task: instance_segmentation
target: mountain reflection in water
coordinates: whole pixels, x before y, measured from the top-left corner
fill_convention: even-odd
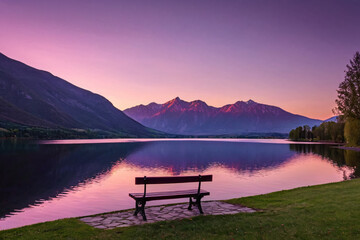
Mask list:
[[[335,147],[329,147],[328,145],[314,144],[315,145],[309,144],[290,144],[290,149],[298,153],[309,154],[316,154],[322,157],[331,161],[335,166],[342,167],[347,166],[352,168],[353,172],[349,176],[345,176],[345,181],[347,178],[356,178],[360,177],[360,152],[350,150],[346,150]]]
[[[181,141],[160,141],[95,144],[61,144],[45,145],[18,141],[14,142],[4,141],[0,142],[0,229],[10,228],[43,221],[66,217],[84,215],[133,207],[133,203],[128,196],[128,191],[142,191],[134,185],[134,176],[213,174],[215,181],[205,186],[212,193],[208,199],[221,199],[259,194],[302,186],[336,181],[360,176],[359,163],[360,153],[331,147],[327,145],[315,144],[286,144],[246,142],[204,141],[193,140]],[[164,189],[163,184],[152,189]]]
[[[152,142],[144,146],[127,157],[126,161],[142,168],[162,168],[169,169],[172,175],[180,175],[181,173],[190,169],[201,172],[215,164],[219,164],[227,168],[240,172],[246,171],[251,172],[266,168],[272,168],[281,164],[296,154],[289,150],[289,146],[284,144],[252,143],[221,142],[186,141],[182,142],[164,142]]]

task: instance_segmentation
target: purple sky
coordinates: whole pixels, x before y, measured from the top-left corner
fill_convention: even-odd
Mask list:
[[[344,75],[345,66],[356,51],[360,51],[360,0],[324,1],[189,1],[185,0],[173,1],[64,1],[0,0],[0,52],[35,67],[47,70],[69,81],[74,84],[105,96],[118,108],[123,109],[142,103],[146,104],[153,101],[162,103],[177,96],[186,100],[201,99],[214,106],[220,106],[240,100],[253,100],[281,107],[291,112],[322,119],[332,116],[331,109],[335,106],[336,90]]]

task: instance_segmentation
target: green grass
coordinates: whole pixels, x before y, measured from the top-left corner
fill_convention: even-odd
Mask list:
[[[161,222],[111,230],[102,230],[93,228],[73,218],[38,224],[0,232],[0,239],[360,239],[360,179],[343,182],[295,189],[257,196],[228,200],[231,203],[244,205],[262,210],[255,213],[242,213],[233,215],[215,216],[202,216],[175,221]]]

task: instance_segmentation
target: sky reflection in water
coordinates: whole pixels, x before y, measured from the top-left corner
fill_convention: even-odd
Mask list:
[[[127,193],[143,191],[142,187],[134,185],[134,178],[140,176],[156,176],[214,174],[213,182],[203,184],[203,188],[212,193],[203,200],[225,199],[260,194],[303,186],[339,181],[360,175],[353,169],[358,165],[359,153],[332,148],[328,145],[292,144],[283,140],[256,140],[210,141],[186,140],[166,141],[126,140],[120,143],[82,144],[72,142],[45,144],[31,144],[24,142],[10,143],[1,141],[0,164],[0,219],[0,229],[5,229],[62,218],[86,215],[135,207]],[[153,185],[148,187],[148,191],[159,191],[195,188],[196,183],[169,185]],[[187,201],[186,199],[165,201],[156,201],[150,204]]]

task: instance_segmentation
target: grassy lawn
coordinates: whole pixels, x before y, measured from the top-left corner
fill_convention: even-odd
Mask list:
[[[222,216],[201,216],[190,219],[178,220],[110,230],[101,230],[93,228],[73,218],[38,224],[4,231],[0,231],[0,239],[360,239],[360,183],[360,179],[343,182],[296,189],[251,197],[229,200],[228,202],[256,208],[263,210],[255,213],[244,213]]]

